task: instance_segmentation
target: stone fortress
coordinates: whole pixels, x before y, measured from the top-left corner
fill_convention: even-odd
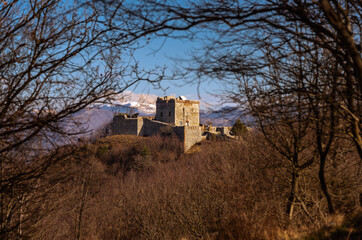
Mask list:
[[[112,124],[112,135],[126,135],[149,136],[155,135],[159,133],[164,129],[171,128],[174,133],[178,136],[183,144],[184,151],[186,152],[194,145],[207,137],[203,136],[202,135],[205,129],[204,125],[200,125],[199,116],[199,101],[191,100],[187,100],[186,97],[181,96],[177,98],[173,96],[167,96],[163,97],[158,97],[156,103],[156,113],[155,117],[141,117],[135,114],[131,117],[126,114],[119,114],[114,116]],[[229,133],[231,127],[225,127],[217,129],[214,127],[209,126],[209,130],[215,131],[218,130],[223,133]]]

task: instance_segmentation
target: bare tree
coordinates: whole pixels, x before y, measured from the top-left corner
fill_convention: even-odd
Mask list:
[[[329,213],[334,213],[334,207],[325,177],[325,168],[336,138],[344,134],[350,138],[362,160],[361,111],[362,98],[361,20],[362,6],[360,1],[348,0],[341,2],[329,0],[309,1],[281,1],[267,0],[262,2],[201,0],[197,1],[166,1],[148,0],[141,3],[129,3],[125,12],[137,20],[137,35],[152,34],[157,36],[172,37],[200,38],[208,43],[200,53],[196,52],[194,58],[198,64],[192,63],[188,69],[201,81],[204,77],[220,79],[230,95],[229,100],[248,110],[255,118],[259,128],[272,146],[289,161],[291,169],[291,191],[287,203],[287,213],[292,217],[294,204],[297,198],[298,177],[303,169],[307,168],[318,158],[319,170],[318,176],[321,189],[327,201]],[[120,5],[108,4],[113,10]]]
[[[344,100],[333,102],[341,115],[349,121],[346,131],[354,143],[362,160],[361,117],[362,76],[361,41],[361,20],[362,6],[359,0],[348,0],[341,2],[329,0],[311,1],[278,1],[270,0],[254,2],[238,0],[232,1],[201,0],[197,1],[166,1],[148,0],[139,4],[135,3],[130,6],[129,15],[142,20],[142,28],[146,28],[158,36],[173,37],[200,37],[210,43],[195,59],[201,64],[197,67],[193,64],[189,70],[195,70],[199,72],[198,77],[207,74],[225,81],[228,76],[233,84],[233,73],[244,71],[263,77],[262,70],[265,66],[260,58],[263,53],[257,43],[270,46],[275,53],[292,39],[298,39],[328,52],[341,69],[336,96]],[[278,57],[278,61],[288,61],[288,55]],[[206,29],[213,33],[205,33]],[[281,34],[286,37],[280,38]]]
[[[57,0],[25,1],[12,0],[0,2],[0,156],[0,235],[2,239],[13,238],[21,238],[24,234],[29,221],[35,222],[37,217],[31,214],[36,212],[36,204],[43,196],[42,191],[48,183],[45,176],[48,170],[58,162],[65,160],[70,151],[60,147],[70,143],[69,136],[80,133],[87,129],[78,128],[71,115],[91,104],[111,99],[115,95],[143,80],[155,83],[160,80],[160,75],[140,71],[132,56],[137,46],[133,44],[140,37],[132,34],[133,29],[127,25],[132,19],[117,20],[117,24],[123,28],[113,29],[102,17],[97,4],[90,1],[69,2]],[[112,35],[117,35],[117,41],[112,41]]]
[[[260,120],[258,124],[261,129],[270,131],[282,122],[291,130],[287,136],[279,136],[278,144],[285,142],[283,151],[299,152],[301,139],[312,129],[315,137],[315,144],[320,166],[319,177],[322,190],[328,202],[329,213],[334,213],[334,208],[327,189],[324,177],[325,162],[339,128],[343,128],[338,119],[345,119],[344,130],[354,143],[357,152],[362,160],[361,112],[362,96],[361,21],[362,5],[360,1],[348,0],[341,2],[331,0],[309,1],[280,1],[268,0],[260,2],[242,1],[216,1],[211,0],[189,1],[165,1],[150,0],[142,2],[143,8],[135,3],[131,15],[143,20],[143,27],[149,28],[160,36],[171,37],[200,37],[209,43],[199,55],[193,57],[198,63],[197,67],[193,62],[188,70],[196,73],[196,77],[219,78],[233,94],[230,100],[245,106]],[[296,144],[289,149],[289,136],[293,136]],[[298,169],[298,161],[293,160]],[[270,143],[277,144],[274,138]],[[212,33],[205,33],[206,29]]]
[[[0,183],[0,234],[2,238],[20,238],[24,233],[25,222],[31,220],[31,213],[36,211],[36,205],[30,204],[43,197],[39,190],[48,183],[45,177],[48,170],[67,157],[67,148],[59,148],[60,143],[64,145],[67,137],[80,132],[70,118],[72,114],[93,103],[107,99],[142,80],[154,83],[162,79],[163,73],[140,72],[132,52],[148,43],[147,37],[179,37],[178,32],[184,37],[196,37],[198,33],[213,32],[200,35],[209,38],[209,44],[202,54],[195,57],[199,64],[187,70],[196,70],[198,76],[217,77],[239,92],[231,100],[241,103],[249,101],[249,110],[257,109],[261,120],[258,126],[269,134],[288,129],[288,134],[270,142],[290,157],[291,166],[298,168],[311,161],[306,158],[300,162],[299,154],[303,152],[303,139],[309,134],[310,124],[314,122],[320,162],[320,179],[322,189],[327,199],[328,191],[323,189],[323,161],[333,144],[339,119],[346,118],[348,123],[344,129],[353,142],[362,160],[361,116],[362,75],[361,44],[361,20],[362,4],[356,0],[348,0],[341,2],[330,0],[281,1],[267,0],[261,2],[204,0],[194,1],[161,1],[156,0],[134,1],[83,1],[68,3],[58,0],[12,1],[1,2],[0,9],[0,103],[0,166],[1,170]],[[324,61],[329,63],[323,71],[313,72],[312,67],[322,68]],[[255,81],[254,85],[239,83],[245,79]],[[253,98],[258,91],[262,93],[256,102]],[[293,49],[294,43],[303,44]],[[284,123],[274,128],[273,123]],[[328,209],[333,212],[332,204]],[[303,64],[310,61],[311,65]],[[327,55],[330,61],[325,61]]]

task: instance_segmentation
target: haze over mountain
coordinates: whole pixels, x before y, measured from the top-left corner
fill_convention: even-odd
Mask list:
[[[128,91],[114,98],[114,100],[108,103],[96,104],[84,109],[73,115],[74,120],[78,123],[77,127],[87,131],[86,136],[91,137],[111,122],[115,114],[122,113],[132,114],[137,113],[141,116],[153,116],[156,111],[156,105],[157,95],[138,94],[130,91]],[[200,105],[200,122],[204,124],[212,123],[215,126],[231,126],[238,117],[238,113],[232,113],[224,114],[226,108],[217,108],[217,111],[209,110],[208,106],[201,101]]]

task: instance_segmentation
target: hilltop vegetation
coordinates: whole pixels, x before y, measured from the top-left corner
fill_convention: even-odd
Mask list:
[[[48,175],[48,180],[62,178],[56,185],[46,191],[47,201],[32,204],[39,210],[38,215],[29,220],[26,235],[34,239],[203,239],[302,239],[310,234],[306,239],[336,239],[327,237],[330,231],[339,231],[341,238],[358,239],[360,232],[360,214],[358,221],[348,225],[343,225],[342,216],[347,216],[358,209],[358,198],[360,182],[356,181],[357,168],[352,166],[358,163],[358,158],[351,156],[343,165],[327,166],[331,190],[339,213],[339,221],[332,221],[327,212],[327,204],[321,194],[315,172],[319,170],[316,165],[304,172],[298,190],[298,202],[294,210],[294,220],[290,221],[285,209],[288,197],[290,177],[286,165],[281,162],[277,153],[257,136],[244,136],[243,141],[204,141],[191,153],[183,154],[178,139],[172,136],[165,137],[157,136],[148,138],[132,136],[112,136],[101,139],[92,144],[87,144],[80,147]],[[318,229],[324,226],[323,232],[319,234]]]
[[[361,239],[360,209],[362,200],[362,86],[361,29],[362,4],[360,0],[228,1],[213,0],[77,1],[51,0],[8,0],[0,2],[0,239],[299,239]],[[227,106],[223,112],[234,116],[245,115],[253,121],[253,133],[244,135],[245,131],[234,131],[239,141],[205,141],[189,154],[183,154],[176,138],[171,135],[148,138],[124,137],[109,137],[90,144],[74,137],[88,132],[81,120],[72,117],[90,106],[113,103],[125,90],[148,83],[150,88],[167,89],[160,80],[186,80],[182,83],[197,83],[198,94],[212,85]],[[174,70],[164,66],[142,67],[138,52],[153,41],[164,42],[172,37],[196,44],[187,57],[170,54],[179,59]],[[179,92],[184,84],[172,83]]]

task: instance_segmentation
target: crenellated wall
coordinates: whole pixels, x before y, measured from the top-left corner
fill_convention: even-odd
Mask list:
[[[193,145],[201,141],[201,128],[199,125],[199,101],[183,100],[186,98],[176,98],[171,96],[169,97],[158,98],[156,104],[156,116],[154,120],[148,117],[140,117],[130,118],[124,114],[116,115],[113,120],[112,125],[112,134],[132,135],[143,136],[150,136],[158,134],[163,127],[172,127],[173,130],[180,139],[183,144],[184,152],[188,151]]]
[[[156,105],[156,115],[155,119],[159,121],[167,123],[174,126],[199,126],[199,101],[187,100],[182,100],[181,98],[177,98],[170,96],[162,97],[157,98]]]
[[[126,115],[122,114],[123,115],[118,115],[114,116],[111,127],[112,129],[112,134],[127,135],[139,135],[140,131],[142,128],[143,123],[143,119],[139,117],[135,118],[128,118]]]
[[[176,100],[171,98],[171,99],[158,98],[156,102],[156,113],[155,120],[159,121],[173,125],[175,125],[175,112]]]

